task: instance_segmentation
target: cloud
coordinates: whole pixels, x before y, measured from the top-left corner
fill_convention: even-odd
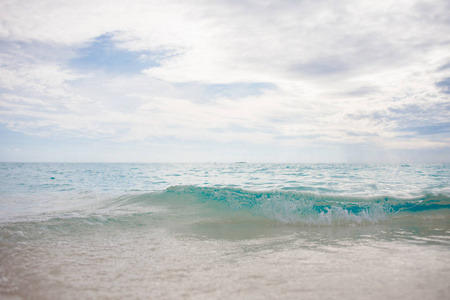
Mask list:
[[[0,9],[0,121],[11,130],[42,136],[70,136],[121,142],[164,140],[177,140],[213,143],[221,142],[293,147],[343,145],[369,145],[388,148],[435,148],[450,147],[446,122],[449,118],[449,55],[450,7],[446,1],[398,1],[388,4],[381,1],[257,1],[133,1],[132,5],[119,1],[18,1],[2,1]]]
[[[446,94],[450,94],[450,77],[448,77],[436,83],[436,86],[442,90],[440,91]]]
[[[312,61],[298,65],[293,66],[292,70],[297,73],[297,72],[303,75],[310,76],[324,76],[338,74],[343,74],[351,68],[348,65],[342,62],[335,58],[322,58],[316,61]]]

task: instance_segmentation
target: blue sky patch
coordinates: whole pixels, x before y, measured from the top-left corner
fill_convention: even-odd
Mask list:
[[[424,126],[409,127],[398,129],[398,131],[407,131],[414,132],[419,135],[426,135],[437,134],[446,133],[450,132],[450,122],[444,122],[440,123]]]
[[[70,66],[78,69],[97,70],[101,70],[110,73],[138,73],[145,69],[158,66],[160,65],[159,61],[168,55],[164,52],[132,51],[127,51],[117,47],[112,34],[105,34],[96,38],[87,46],[78,50],[78,57],[70,61]]]

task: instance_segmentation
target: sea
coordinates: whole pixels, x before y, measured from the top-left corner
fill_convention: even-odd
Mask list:
[[[450,299],[450,164],[262,164],[238,162],[185,164],[165,163],[0,163],[0,299],[300,299]]]

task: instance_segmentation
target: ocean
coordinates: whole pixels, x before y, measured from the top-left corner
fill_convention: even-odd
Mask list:
[[[450,164],[292,164],[208,163],[200,164],[0,163],[0,299],[422,299],[450,299]]]

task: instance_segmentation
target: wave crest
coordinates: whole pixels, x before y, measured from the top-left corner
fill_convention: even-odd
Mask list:
[[[193,196],[201,202],[222,202],[234,210],[247,210],[256,215],[260,215],[284,223],[301,223],[321,225],[347,223],[376,223],[386,219],[393,215],[411,213],[422,211],[450,208],[450,198],[446,196],[428,194],[421,197],[404,199],[391,197],[362,197],[337,195],[327,195],[303,192],[279,190],[267,191],[253,191],[236,188],[216,187],[174,186],[167,189],[163,193],[181,196]]]

